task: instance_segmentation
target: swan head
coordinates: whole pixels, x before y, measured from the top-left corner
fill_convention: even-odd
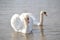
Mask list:
[[[29,15],[24,15],[24,19],[28,24],[29,22]]]
[[[42,15],[46,15],[47,17],[47,15],[46,11],[41,11],[40,14]]]

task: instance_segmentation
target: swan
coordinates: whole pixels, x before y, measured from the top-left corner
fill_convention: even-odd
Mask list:
[[[43,19],[44,15],[47,16],[47,15],[46,11],[41,11],[40,14],[40,23],[39,21],[38,25],[43,26]]]
[[[19,15],[20,14],[14,14],[11,19],[11,25],[13,29],[17,32],[26,33],[30,33],[32,30],[32,26],[35,25],[43,25],[43,15],[45,14],[46,16],[46,12],[45,11],[41,11],[40,14],[40,22],[37,22],[35,17],[30,13],[23,13]]]
[[[23,14],[18,15],[20,14],[14,14],[11,19],[11,25],[13,29],[17,32],[28,33],[30,33],[32,31],[32,27],[34,23],[35,19],[31,13],[21,13]]]

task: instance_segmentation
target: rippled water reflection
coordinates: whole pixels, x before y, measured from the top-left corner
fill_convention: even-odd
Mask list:
[[[26,34],[21,33],[17,32],[13,32],[12,35],[12,40],[46,40],[46,37],[44,33],[43,26],[39,26],[38,25],[39,29],[38,28],[34,28],[32,33]]]

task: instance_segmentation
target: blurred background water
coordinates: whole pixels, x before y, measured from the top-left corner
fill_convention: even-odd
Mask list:
[[[60,0],[0,0],[0,40],[60,40]],[[13,32],[15,31],[12,29],[10,24],[10,20],[12,16],[13,15],[17,13],[18,14],[25,13],[23,12],[33,13],[34,15],[37,19],[39,22],[39,14],[41,10],[45,10],[47,12],[48,16],[46,17],[44,17],[44,22],[43,31],[41,31],[39,26],[33,26],[33,33],[32,33],[25,35],[21,33],[19,33]]]

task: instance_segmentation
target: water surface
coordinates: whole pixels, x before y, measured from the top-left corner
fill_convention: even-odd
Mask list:
[[[60,0],[0,0],[0,40],[60,40]],[[42,26],[33,26],[33,32],[29,34],[23,35],[25,34],[19,33],[14,32],[14,31],[11,26],[10,24],[10,20],[13,14],[17,13],[18,14],[22,14],[20,13],[26,12],[33,13],[37,20],[39,21],[39,14],[41,10],[45,10],[47,12],[48,16],[44,16],[44,25],[41,27]],[[43,27],[43,29],[41,29],[42,27]]]

